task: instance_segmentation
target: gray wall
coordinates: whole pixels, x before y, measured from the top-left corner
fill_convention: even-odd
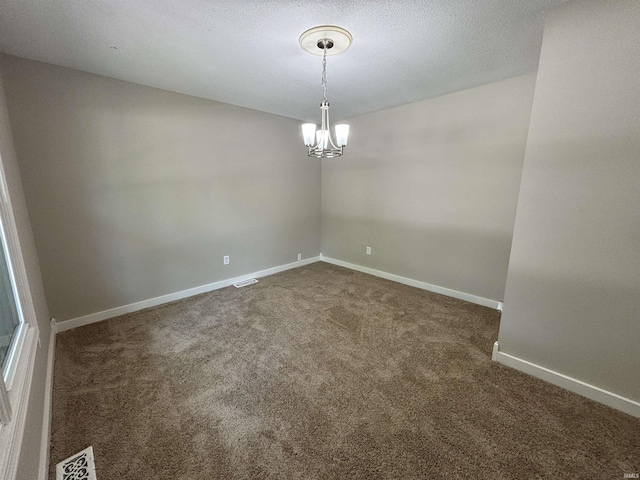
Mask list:
[[[330,257],[495,300],[503,298],[515,211],[535,80],[534,73],[504,81],[386,110],[379,111],[351,119],[352,135],[344,158],[322,160],[322,253]],[[365,246],[372,246],[372,256],[365,255]]]
[[[299,252],[305,259],[320,252],[320,161],[307,158],[299,131],[299,121],[10,56],[1,57],[12,128],[48,300],[52,315],[58,320],[69,319],[295,261]],[[222,255],[231,255],[231,265],[223,266]]]
[[[11,201],[27,277],[34,304],[41,343],[37,349],[21,453],[18,470],[18,479],[31,480],[37,478],[40,455],[40,448],[43,424],[44,394],[46,384],[47,354],[50,336],[49,312],[44,292],[39,264],[23,190],[22,182],[15,152],[3,85],[3,80],[0,69],[0,155],[8,186],[8,191]]]
[[[638,57],[640,41],[640,3],[635,0],[578,1],[549,15],[545,30],[520,193],[499,339],[501,351],[640,402],[640,382],[638,347],[640,336],[640,68]]]

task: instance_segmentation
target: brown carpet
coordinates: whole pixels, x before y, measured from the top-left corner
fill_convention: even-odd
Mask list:
[[[51,466],[91,444],[94,448],[98,480],[132,479],[363,479],[462,478],[485,479],[623,479],[625,473],[640,473],[640,420],[492,362],[490,357],[500,318],[496,311],[323,263],[318,263],[264,278],[256,285],[240,289],[232,287],[61,333],[57,338],[53,401]]]

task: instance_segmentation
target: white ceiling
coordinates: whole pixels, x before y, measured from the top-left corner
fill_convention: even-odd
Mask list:
[[[549,0],[209,0],[0,0],[0,51],[11,54],[151,86],[313,122],[319,118],[321,58],[302,51],[297,39],[308,28],[328,23],[349,29],[354,39],[350,50],[328,58],[328,96],[334,121],[523,74],[537,69],[545,11],[567,0]]]

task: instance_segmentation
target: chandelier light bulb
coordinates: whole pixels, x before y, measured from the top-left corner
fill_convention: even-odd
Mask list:
[[[312,123],[306,123],[302,125],[302,129],[304,144],[309,147],[313,145],[315,138],[315,134],[317,126]]]
[[[336,142],[339,147],[343,147],[347,145],[350,125],[346,124],[337,124],[335,127]]]

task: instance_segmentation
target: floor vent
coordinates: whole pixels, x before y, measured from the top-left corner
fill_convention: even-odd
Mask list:
[[[94,456],[92,446],[89,446],[88,448],[68,458],[57,464],[56,469],[56,480],[96,480]]]
[[[234,283],[233,285],[237,288],[239,288],[247,286],[253,284],[258,283],[258,280],[254,278],[250,278],[252,279],[249,279]]]

